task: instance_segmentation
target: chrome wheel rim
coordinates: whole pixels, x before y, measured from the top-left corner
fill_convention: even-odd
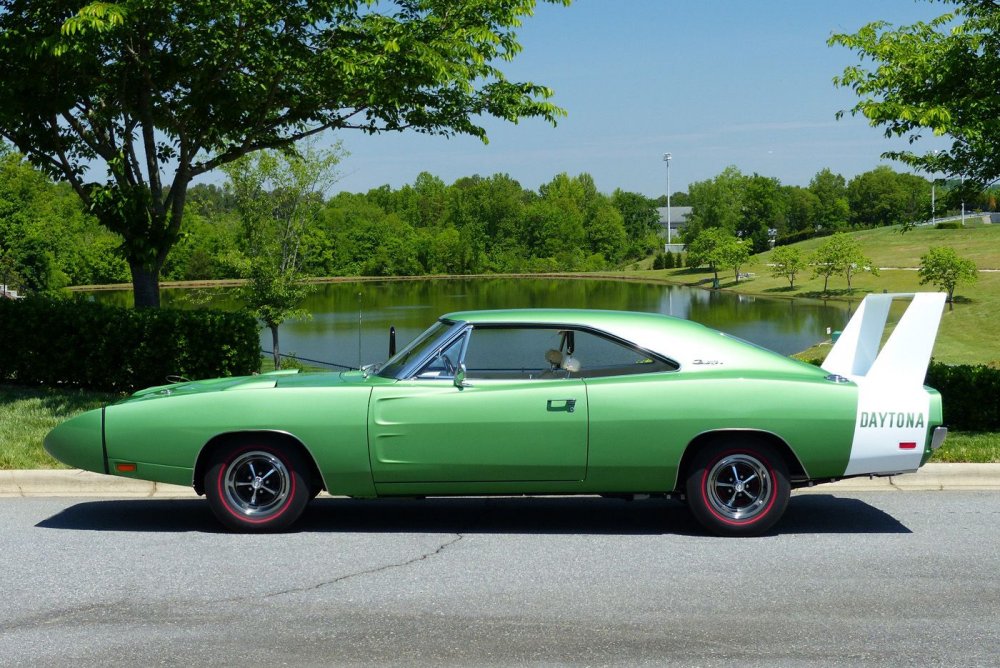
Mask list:
[[[748,520],[758,515],[765,509],[773,494],[773,482],[766,467],[760,460],[745,454],[732,454],[721,459],[712,468],[707,476],[706,490],[709,503],[713,510],[728,519],[735,521]]]
[[[266,516],[282,506],[289,496],[290,490],[290,476],[287,468],[277,457],[270,453],[262,451],[251,451],[242,454],[228,465],[224,473],[224,491],[230,505],[244,515],[250,517]]]

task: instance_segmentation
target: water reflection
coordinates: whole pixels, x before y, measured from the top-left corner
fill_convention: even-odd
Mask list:
[[[842,329],[849,315],[845,304],[810,300],[771,299],[684,287],[621,281],[489,278],[477,279],[391,281],[320,284],[303,305],[312,315],[311,320],[287,322],[280,329],[282,350],[303,357],[353,366],[386,358],[389,325],[395,326],[400,347],[427,327],[440,314],[455,310],[530,307],[557,307],[626,310],[662,313],[696,321],[785,354],[795,353],[827,338],[827,328]],[[240,308],[230,289],[201,290],[197,299],[187,290],[163,290],[162,301],[167,307],[194,308],[204,301],[206,306],[230,310]],[[127,306],[132,302],[130,291],[93,292],[95,300]],[[262,332],[262,347],[270,349],[270,332]]]

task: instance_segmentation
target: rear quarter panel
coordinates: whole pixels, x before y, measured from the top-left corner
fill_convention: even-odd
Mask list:
[[[857,405],[857,389],[851,384],[836,385],[823,380],[736,376],[710,372],[692,373],[676,372],[638,376],[586,380],[591,419],[587,485],[596,491],[669,491],[677,488],[678,467],[685,450],[696,437],[707,432],[727,430],[748,430],[772,433],[789,445],[811,479],[842,476],[849,460]]]

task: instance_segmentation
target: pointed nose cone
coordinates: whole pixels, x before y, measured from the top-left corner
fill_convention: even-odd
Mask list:
[[[70,466],[100,473],[107,473],[102,442],[103,409],[97,409],[82,414],[64,422],[48,433],[44,440],[44,449],[56,459]]]

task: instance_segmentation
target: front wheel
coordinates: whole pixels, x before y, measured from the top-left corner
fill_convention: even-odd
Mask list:
[[[267,443],[249,444],[244,443],[225,447],[216,452],[206,473],[205,486],[207,500],[217,519],[229,529],[247,532],[267,532],[284,530],[299,518],[311,497],[306,465],[299,453]]]
[[[789,477],[786,462],[772,446],[754,439],[723,441],[706,447],[697,454],[686,480],[686,491],[690,508],[696,519],[711,532],[725,536],[757,536],[771,528],[785,512],[790,495]]]

